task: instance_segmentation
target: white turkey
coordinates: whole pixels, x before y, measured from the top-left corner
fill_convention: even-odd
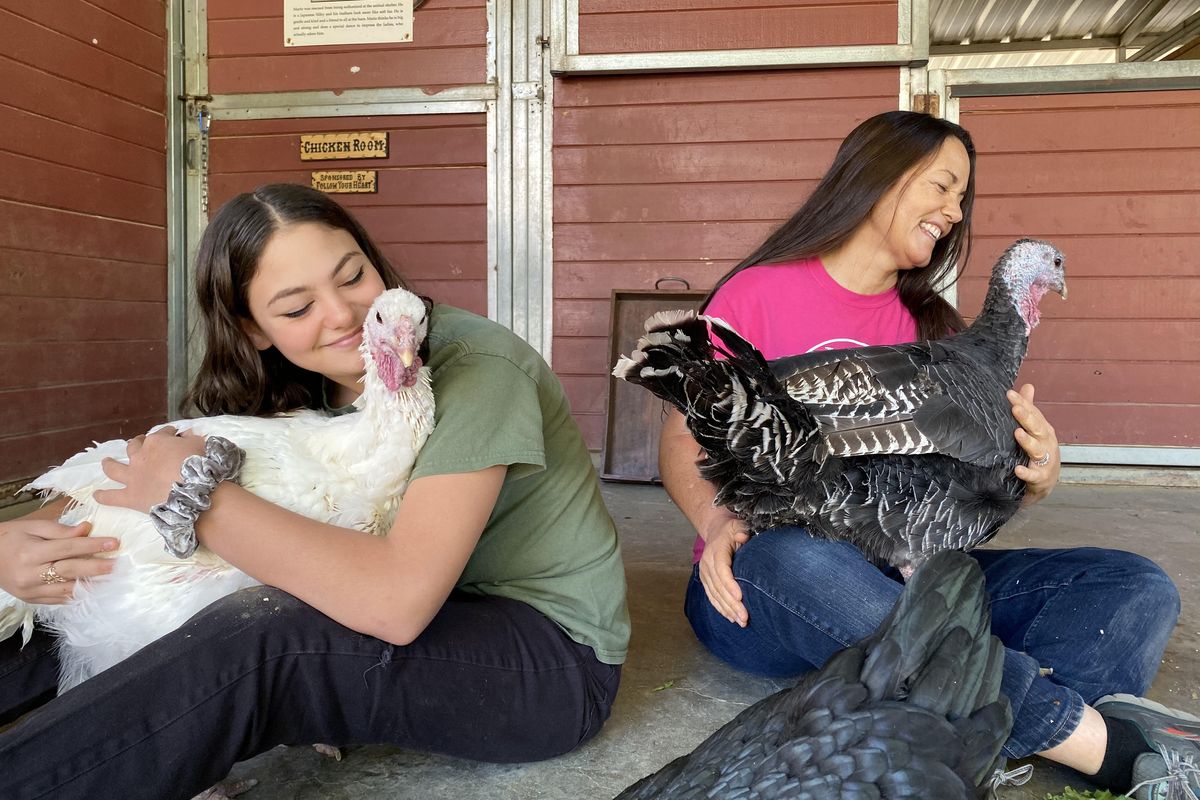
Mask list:
[[[358,412],[336,416],[309,409],[271,417],[219,416],[170,422],[178,429],[225,437],[245,450],[245,462],[236,482],[263,498],[308,517],[344,527],[384,536],[392,524],[417,454],[434,426],[434,403],[429,374],[418,353],[428,329],[427,309],[422,299],[404,289],[391,289],[380,294],[365,317],[360,351],[364,360],[363,392],[355,402]],[[146,513],[97,504],[92,498],[94,490],[120,487],[101,472],[101,461],[108,456],[126,462],[126,440],[110,440],[78,454],[26,486],[51,498],[65,494],[71,501],[59,520],[68,526],[91,519],[93,534],[120,538],[113,573],[77,584],[73,598],[63,605],[29,606],[0,591],[0,640],[22,628],[27,642],[36,621],[59,637],[60,693],[118,662],[178,626],[218,598],[259,583],[202,547],[184,560],[171,556]]]
[[[822,668],[804,675],[798,683],[750,706],[689,753],[625,790],[616,800],[701,800],[712,797],[733,800],[864,800],[884,798],[967,800],[998,784],[1019,782],[1017,773],[1002,773],[1001,748],[1012,729],[1009,701],[1000,694],[1004,657],[1003,645],[990,631],[989,603],[980,566],[965,554],[947,551],[928,558],[905,587],[890,615],[870,637],[833,655]]]
[[[706,456],[699,472],[717,487],[716,501],[744,519],[752,533],[784,525],[802,525],[815,535],[852,542],[873,560],[894,565],[907,576],[927,556],[942,549],[969,549],[989,540],[1018,509],[1026,486],[1012,471],[1029,460],[1012,435],[1015,424],[1006,391],[1011,388],[1026,352],[1029,334],[1039,321],[1038,301],[1051,289],[1066,297],[1064,256],[1048,243],[1023,238],[1010,246],[994,265],[982,311],[965,331],[939,340],[809,353],[770,362],[722,321],[688,312],[660,312],[649,319],[636,351],[616,364],[614,376],[643,386],[679,409]]]

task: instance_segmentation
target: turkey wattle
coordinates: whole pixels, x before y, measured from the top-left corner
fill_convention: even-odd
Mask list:
[[[308,410],[270,417],[220,416],[170,422],[178,429],[225,437],[245,450],[245,462],[237,482],[250,491],[278,505],[317,520],[382,536],[389,532],[418,452],[434,426],[434,400],[428,371],[417,354],[427,332],[427,310],[423,300],[405,289],[391,289],[379,295],[364,320],[361,351],[364,362],[363,392],[355,403],[358,412],[336,416]],[[71,525],[90,519],[93,534],[119,537],[116,569],[108,575],[77,583],[73,599],[62,605],[29,606],[0,591],[0,640],[22,628],[27,641],[35,620],[60,638],[61,692],[116,663],[179,625],[220,597],[259,583],[202,547],[186,559],[171,557],[146,513],[97,504],[92,497],[94,490],[120,487],[103,474],[100,462],[107,457],[127,461],[126,440],[112,440],[87,449],[26,486],[51,498],[65,494],[72,501],[59,520]]]
[[[745,519],[752,533],[788,524],[803,526],[816,535],[854,543],[875,561],[892,563],[907,575],[927,556],[942,549],[969,549],[990,539],[1018,509],[1026,486],[1012,471],[1029,459],[1014,439],[1011,405],[1006,398],[1026,352],[1029,333],[1039,320],[1038,302],[1049,289],[1066,296],[1063,255],[1049,243],[1026,239],[1014,243],[995,264],[981,313],[965,331],[939,340],[811,353],[769,361],[722,321],[682,311],[658,313],[649,319],[636,351],[616,364],[614,376],[643,386],[679,409],[705,454],[699,471],[717,487],[716,501]]]

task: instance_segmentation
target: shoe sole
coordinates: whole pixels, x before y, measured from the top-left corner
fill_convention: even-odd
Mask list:
[[[1152,710],[1167,716],[1185,720],[1191,722],[1200,723],[1200,717],[1164,705],[1155,701],[1145,698],[1123,693],[1119,693],[1102,697],[1093,704],[1094,709],[1099,710],[1099,707],[1107,702],[1116,702]]]

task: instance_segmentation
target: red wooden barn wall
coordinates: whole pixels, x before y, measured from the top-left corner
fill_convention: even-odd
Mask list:
[[[613,289],[649,289],[662,276],[682,276],[695,288],[708,288],[795,210],[827,168],[841,139],[862,119],[898,106],[899,72],[896,68],[842,68],[836,69],[558,79],[554,91],[554,322],[553,365],[563,382],[590,449],[602,448],[607,398],[610,297]]]
[[[212,211],[235,194],[269,182],[309,183],[312,170],[372,169],[378,171],[378,193],[334,195],[357,216],[391,262],[416,290],[443,302],[487,315],[486,159],[486,128],[483,114],[431,115],[215,122],[212,127],[210,185]],[[377,159],[301,162],[298,155],[300,133],[362,130],[389,132],[389,158]]]
[[[308,184],[313,170],[377,169],[379,193],[335,196],[353,210],[403,275],[436,300],[487,314],[486,119],[484,114],[427,115],[288,119],[247,121],[218,120],[212,124],[210,168],[211,210],[233,195],[267,182],[284,181]],[[429,0],[415,12],[413,43],[284,48],[282,8],[278,0],[209,0],[209,85],[213,95],[225,93],[420,87],[435,95],[438,88],[485,83],[487,18],[484,0]],[[299,134],[365,130],[390,132],[388,159],[299,161]]]
[[[1032,337],[1029,357],[1020,379],[1038,387],[1039,407],[1047,414],[1064,444],[1106,444],[1200,446],[1200,181],[1200,91],[1152,91],[1027,97],[962,98],[959,119],[973,135],[979,153],[975,229],[977,252],[960,287],[960,307],[968,314],[979,309],[990,264],[1015,237],[1032,236],[1052,240],[1067,255],[1068,302],[1049,294],[1042,302],[1043,321]]]
[[[581,54],[800,47],[849,45],[896,44],[899,5],[893,0],[775,0],[756,0],[752,4],[741,0],[579,0],[579,46]]]
[[[0,235],[0,502],[9,495],[2,485],[33,476],[94,440],[129,436],[163,420],[166,410],[165,8],[162,0],[56,0],[52,2],[0,1]]]
[[[209,89],[212,94],[421,86],[432,92],[449,86],[485,83],[487,21],[485,0],[428,0],[414,14],[414,42],[397,44],[291,47],[283,46],[283,9],[280,0],[208,0]]]

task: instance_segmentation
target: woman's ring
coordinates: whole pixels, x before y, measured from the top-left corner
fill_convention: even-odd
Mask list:
[[[44,584],[65,583],[68,579],[58,574],[53,563],[51,563],[39,574]]]
[[[1047,451],[1042,457],[1032,462],[1034,466],[1042,467],[1046,466],[1050,460],[1050,453]]]

